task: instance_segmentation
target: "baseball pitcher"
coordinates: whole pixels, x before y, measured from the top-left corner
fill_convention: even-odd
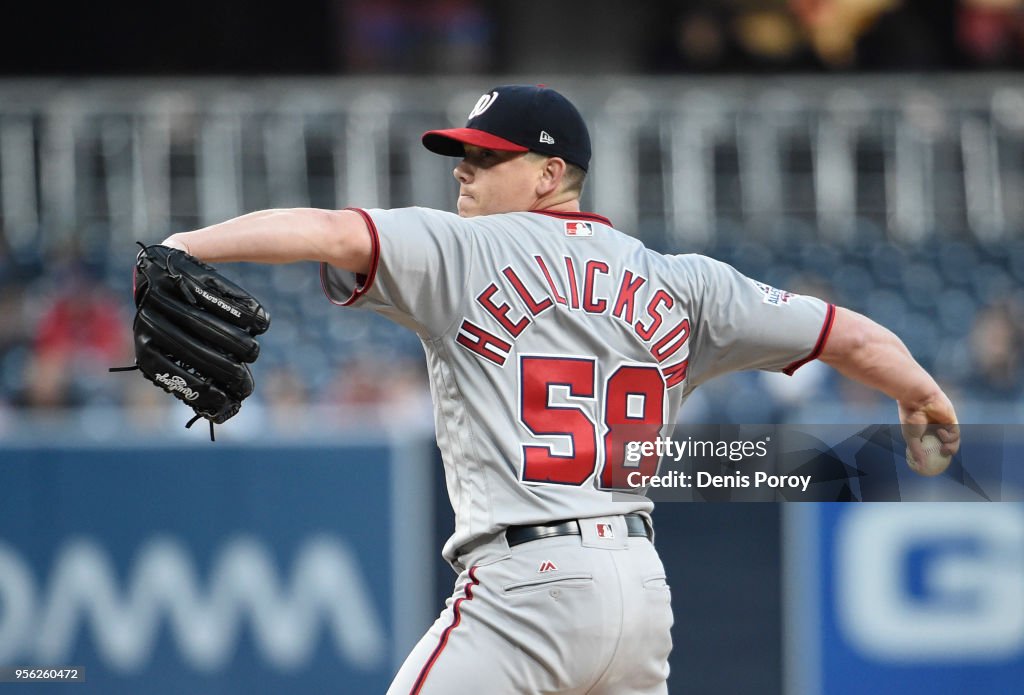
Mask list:
[[[791,372],[815,358],[895,399],[911,451],[917,456],[925,426],[937,422],[945,455],[956,453],[959,435],[951,402],[893,334],[863,316],[812,297],[779,292],[705,256],[656,254],[601,215],[580,211],[579,198],[592,155],[584,119],[566,98],[550,88],[509,84],[491,89],[472,107],[466,127],[427,132],[422,142],[430,151],[457,158],[458,214],[428,209],[268,210],[167,238],[160,248],[208,263],[320,261],[323,289],[334,304],[373,310],[416,332],[425,347],[439,445],[457,525],[442,554],[459,574],[447,605],[396,675],[388,693],[406,695],[569,693],[609,695],[666,693],[672,619],[669,588],[655,545],[649,498],[624,484],[626,467],[654,472],[657,460],[627,462],[612,429],[625,424],[656,437],[673,423],[681,403],[701,383],[726,372],[749,369]],[[161,354],[177,366],[174,396],[182,398],[202,372],[164,342]],[[226,410],[218,406],[196,413],[220,423]],[[265,329],[268,319],[241,324],[252,336]],[[249,385],[225,392],[248,395]],[[139,329],[153,335],[151,319]]]

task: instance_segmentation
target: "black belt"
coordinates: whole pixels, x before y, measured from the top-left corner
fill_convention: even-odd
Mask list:
[[[582,534],[577,520],[573,519],[564,521],[541,525],[510,526],[505,530],[505,535],[508,546],[511,547],[543,538],[562,536],[577,536]],[[653,533],[643,517],[637,514],[626,514],[625,519],[629,537],[637,537],[652,538]]]

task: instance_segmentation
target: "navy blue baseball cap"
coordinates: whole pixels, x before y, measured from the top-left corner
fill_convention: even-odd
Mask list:
[[[468,144],[497,151],[523,152],[532,151],[546,155],[559,157],[587,171],[591,155],[591,144],[588,130],[582,117],[573,104],[561,94],[545,86],[521,85],[496,86],[481,97],[471,111],[465,127],[428,131],[422,137],[423,145],[431,151],[446,156],[464,156],[464,145]]]

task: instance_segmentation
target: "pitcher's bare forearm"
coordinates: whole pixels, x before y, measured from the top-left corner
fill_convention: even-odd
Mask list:
[[[840,307],[837,312],[833,328],[821,358],[845,376],[877,390],[915,410],[926,407],[928,403],[938,400],[943,391],[931,376],[916,361],[900,339],[889,330],[861,315]]]
[[[950,425],[937,431],[947,453],[955,453],[959,445],[959,431],[956,426],[957,418],[952,403],[934,379],[913,357],[901,340],[892,332],[860,314],[843,308],[837,308],[836,318],[821,360],[832,366],[844,376],[882,392],[897,401],[900,419],[906,435],[919,438],[927,424]]]
[[[367,273],[371,260],[372,244],[369,232],[361,214],[348,210],[335,211],[310,208],[264,210],[248,214],[197,230],[174,234],[162,243],[182,250],[210,263],[243,261],[266,263],[287,263],[301,261],[325,262],[352,272]]]

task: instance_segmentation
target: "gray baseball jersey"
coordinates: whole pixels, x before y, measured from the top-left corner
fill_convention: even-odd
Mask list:
[[[444,547],[444,557],[458,567],[459,549],[510,526],[651,511],[652,503],[639,490],[611,493],[622,480],[623,452],[608,434],[615,424],[647,425],[656,432],[674,422],[680,404],[694,388],[716,375],[748,368],[790,372],[820,354],[835,311],[820,299],[790,294],[751,280],[728,265],[700,255],[662,255],[613,228],[606,218],[587,213],[521,212],[468,218],[425,208],[362,211],[373,240],[372,269],[363,277],[325,265],[320,268],[325,292],[335,303],[369,308],[415,331],[424,344],[436,417],[436,432],[456,521],[455,531]]]

